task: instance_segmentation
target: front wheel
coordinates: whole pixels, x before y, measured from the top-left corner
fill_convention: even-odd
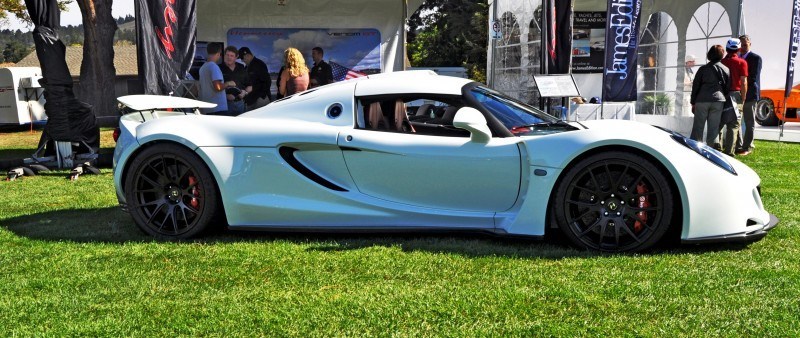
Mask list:
[[[763,126],[778,126],[781,121],[777,116],[775,112],[775,108],[774,103],[771,99],[767,98],[763,98],[757,102],[754,109],[755,111],[755,115],[754,117],[757,123]]]
[[[596,154],[582,160],[569,168],[560,182],[554,197],[555,206],[554,215],[558,226],[575,245],[581,248],[610,252],[633,252],[645,250],[660,241],[669,228],[673,211],[673,195],[667,179],[661,171],[646,159],[634,154],[614,151]]]
[[[202,233],[211,223],[219,209],[217,188],[213,177],[205,165],[194,152],[179,145],[167,144],[159,144],[145,149],[131,161],[125,182],[125,195],[130,212],[136,224],[144,231],[152,236],[164,239],[187,239]]]

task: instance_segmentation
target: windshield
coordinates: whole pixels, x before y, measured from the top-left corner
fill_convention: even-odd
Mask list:
[[[482,86],[478,86],[470,90],[474,98],[495,116],[512,134],[517,135],[534,133],[539,134],[546,130],[552,132],[563,131],[563,129],[572,129],[569,125],[552,116],[545,113],[540,110],[490,89]]]

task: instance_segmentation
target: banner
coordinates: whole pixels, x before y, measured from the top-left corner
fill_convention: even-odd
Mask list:
[[[798,51],[798,47],[800,47],[800,0],[793,0],[793,6],[791,23],[791,27],[788,58],[787,65],[787,72],[785,89],[785,93],[784,97],[789,98],[793,85],[794,66]]]
[[[606,12],[574,12],[572,59],[572,73],[602,73],[603,69],[605,45],[605,40]]]
[[[311,50],[315,47],[323,48],[323,59],[330,64],[336,81],[356,77],[360,74],[373,74],[381,72],[381,36],[379,31],[375,29],[322,29],[276,28],[232,28],[227,33],[227,44],[237,48],[248,47],[256,57],[266,63],[273,79],[277,77],[283,63],[284,51],[290,47],[296,48],[302,53],[309,68],[312,66]]]
[[[565,74],[570,72],[570,68],[572,39],[572,0],[544,0],[547,4],[545,13],[546,27],[546,32],[542,36],[547,38],[543,45],[547,47],[548,61],[548,74]]]
[[[603,81],[603,102],[637,101],[637,55],[641,0],[609,0],[608,4],[605,40],[605,61]]]
[[[185,78],[193,60],[196,40],[196,0],[138,0],[136,4],[137,45],[139,76],[142,82],[145,94],[155,94],[166,95],[178,89],[181,80]]]

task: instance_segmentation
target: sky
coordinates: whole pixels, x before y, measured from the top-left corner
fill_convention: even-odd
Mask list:
[[[762,73],[762,89],[784,88],[786,77],[786,67],[788,59],[789,37],[792,1],[788,0],[745,0],[743,10],[745,18],[746,31],[751,37],[752,44],[751,49],[762,57],[763,64]],[[796,71],[794,77],[794,83],[800,82],[800,74]],[[800,61],[796,60],[795,64],[800,66]]]
[[[69,10],[61,12],[61,25],[66,26],[71,25],[76,26],[82,23],[82,19],[78,3],[74,1],[68,5]],[[134,0],[115,0],[112,5],[112,15],[114,18],[123,17],[127,15],[134,15]],[[33,26],[27,26],[22,22],[13,17],[9,19],[8,25],[4,26],[0,26],[3,29],[20,29],[24,31],[28,31],[32,30]]]

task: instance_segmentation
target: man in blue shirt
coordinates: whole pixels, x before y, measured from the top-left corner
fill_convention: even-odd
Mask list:
[[[223,75],[217,63],[221,57],[222,45],[219,43],[209,43],[207,46],[207,62],[200,68],[199,75],[199,100],[217,104],[215,108],[201,108],[201,113],[205,114],[222,115],[226,115],[228,109],[225,91],[225,86],[223,82]]]

